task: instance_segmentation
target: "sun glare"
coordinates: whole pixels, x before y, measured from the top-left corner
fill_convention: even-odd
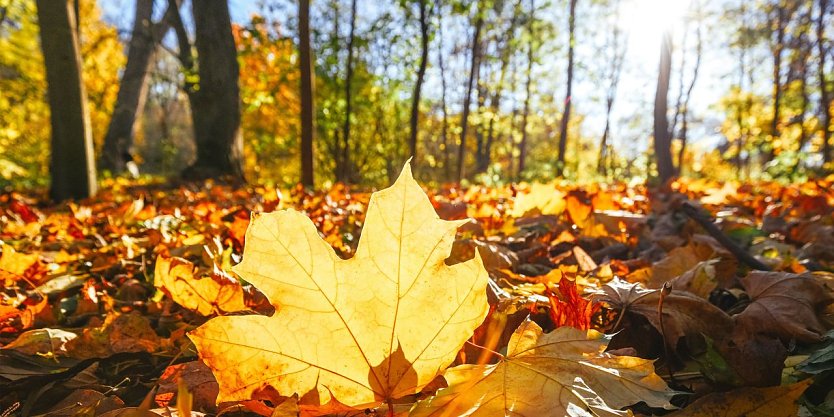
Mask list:
[[[690,5],[691,0],[627,0],[622,5],[622,15],[623,29],[629,34],[630,44],[637,47],[637,52],[644,51],[657,55],[655,46],[658,45],[665,30],[675,31],[680,29]]]

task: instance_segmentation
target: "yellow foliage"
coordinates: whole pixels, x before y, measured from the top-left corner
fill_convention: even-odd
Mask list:
[[[3,93],[0,98],[0,181],[30,178],[42,183],[47,178],[50,135],[50,124],[45,75],[37,22],[37,12],[34,0],[27,0],[16,2],[8,8],[8,20],[17,24],[4,24],[0,33],[0,88]],[[96,147],[100,148],[115,101],[119,83],[119,71],[125,60],[123,48],[116,28],[103,22],[96,2],[86,1],[80,3],[81,39],[84,79]]]
[[[255,216],[247,232],[243,260],[233,270],[264,293],[278,311],[272,316],[219,316],[189,334],[204,362],[212,369],[220,387],[219,401],[246,400],[276,392],[282,397],[299,393],[301,407],[336,409],[371,407],[419,392],[452,363],[458,351],[485,317],[489,306],[486,297],[487,273],[479,257],[450,266],[446,265],[457,228],[467,221],[441,221],[407,164],[393,187],[372,194],[358,249],[352,259],[342,260],[320,236],[310,218],[292,209]]]

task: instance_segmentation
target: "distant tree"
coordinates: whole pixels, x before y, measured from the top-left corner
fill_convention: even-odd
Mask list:
[[[38,19],[47,80],[49,104],[51,109],[51,127],[52,131],[50,173],[51,177],[50,196],[53,201],[87,198],[95,194],[97,189],[90,118],[87,103],[86,93],[82,79],[82,63],[79,51],[77,4],[71,0],[37,0]]]
[[[356,35],[357,0],[351,0],[350,28],[347,47],[346,72],[344,83],[344,89],[345,111],[341,137],[341,145],[337,139],[337,150],[339,154],[337,161],[336,177],[337,181],[347,182],[351,182],[351,176],[355,176],[351,162],[351,122],[353,103],[352,93],[354,73],[354,59]]]
[[[563,104],[564,108],[563,114],[560,123],[560,127],[558,147],[557,175],[562,175],[565,166],[566,154],[566,149],[568,137],[568,127],[571,113],[572,101],[572,92],[574,72],[574,52],[576,41],[575,32],[576,34],[576,12],[577,0],[570,0],[569,6],[568,33],[568,52],[567,73],[566,92]]]
[[[468,122],[470,111],[472,92],[475,86],[475,82],[480,64],[481,46],[481,34],[484,24],[484,12],[481,8],[480,2],[476,2],[476,8],[473,26],[473,33],[471,42],[470,63],[469,73],[465,92],[461,120],[461,126],[460,143],[458,151],[456,178],[458,182],[465,178],[465,161],[466,139],[468,131]]]
[[[689,105],[692,93],[697,82],[702,60],[703,42],[702,36],[703,14],[700,0],[695,0],[691,3],[693,15],[685,21],[684,32],[681,50],[681,56],[680,69],[678,78],[679,84],[677,101],[670,131],[670,138],[677,137],[680,141],[680,146],[678,150],[677,175],[681,174],[687,143],[689,116]],[[695,62],[692,69],[692,74],[686,86],[687,54],[687,39],[689,32],[689,20],[695,20],[695,34],[696,38],[695,49]]]
[[[431,10],[427,0],[417,0],[419,12],[419,23],[420,29],[421,51],[417,73],[417,78],[415,82],[412,97],[409,138],[408,144],[411,155],[414,159],[413,164],[416,165],[418,160],[417,145],[419,118],[419,110],[421,93],[428,61],[430,34],[430,27],[429,23]]]
[[[162,38],[169,28],[170,11],[157,23],[152,22],[154,0],[136,0],[132,33],[128,47],[127,62],[121,78],[115,107],[108,128],[99,162],[101,168],[117,174],[124,171],[127,163],[132,159],[131,154],[137,122],[141,117],[147,95],[149,73],[155,52]]]
[[[301,118],[301,181],[303,185],[310,187],[314,185],[313,153],[314,131],[314,66],[310,42],[310,0],[300,0],[298,8],[299,20],[299,51]]]
[[[195,179],[217,177],[229,177],[243,181],[243,144],[240,129],[240,91],[238,82],[239,68],[227,0],[193,0],[192,5],[195,33],[194,45],[197,52],[196,65],[190,42],[175,0],[169,0],[169,8],[178,9],[171,20],[176,32],[179,46],[179,57],[185,73],[185,88],[191,109],[197,157],[195,162],[183,171],[183,177]]]
[[[535,29],[535,13],[536,9],[535,0],[530,0],[530,6],[526,30],[527,46],[525,78],[525,96],[523,105],[521,127],[520,126],[521,136],[519,147],[519,155],[517,173],[517,177],[521,177],[526,167],[527,154],[528,150],[528,130],[532,88],[532,69],[535,57],[536,44],[538,41]]]
[[[817,72],[820,91],[819,105],[821,117],[822,145],[821,150],[823,161],[827,164],[831,162],[834,157],[831,147],[832,115],[831,113],[834,100],[834,95],[831,90],[831,82],[826,75],[826,68],[829,56],[830,48],[830,41],[827,37],[826,32],[826,17],[831,11],[831,3],[827,0],[819,0],[818,5],[818,15],[816,21],[817,53],[818,63]]]
[[[623,31],[620,26],[620,0],[615,0],[610,6],[612,10],[613,24],[611,24],[606,43],[605,62],[606,69],[605,78],[606,82],[605,103],[606,107],[605,116],[605,125],[600,142],[600,150],[597,165],[597,170],[600,174],[607,175],[608,169],[608,161],[610,154],[610,149],[609,139],[610,135],[611,115],[618,87],[621,74],[627,46],[627,41],[624,37]]]
[[[671,69],[672,40],[670,31],[666,30],[663,35],[661,49],[660,62],[654,106],[654,150],[660,182],[665,183],[675,175],[675,171],[672,159],[671,150],[671,139],[670,135],[667,115],[668,107],[668,93],[670,81]]]

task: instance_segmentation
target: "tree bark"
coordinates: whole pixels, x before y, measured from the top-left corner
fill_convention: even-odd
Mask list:
[[[36,0],[41,43],[43,53],[51,114],[50,198],[54,201],[85,198],[95,195],[97,187],[92,135],[85,88],[82,79],[82,65],[77,28],[77,18],[73,0]]]
[[[464,100],[461,121],[461,128],[460,143],[458,153],[456,179],[459,183],[465,176],[464,164],[465,162],[466,137],[468,129],[468,119],[470,111],[471,97],[474,84],[480,62],[480,36],[483,24],[483,18],[481,14],[481,10],[478,10],[472,40],[471,52],[470,69]]]
[[[575,28],[576,8],[577,0],[570,0],[569,13],[569,41],[568,56],[567,79],[566,93],[564,101],[564,111],[560,125],[560,130],[558,148],[557,175],[561,176],[565,167],[566,151],[568,131],[572,102],[572,90],[574,66]]]
[[[510,56],[513,46],[513,39],[518,19],[518,14],[514,13],[507,29],[503,47],[501,48],[499,77],[497,85],[490,99],[491,114],[488,124],[485,144],[480,156],[477,169],[478,172],[485,172],[491,163],[492,148],[494,143],[495,131],[495,123],[500,110],[500,105],[503,93],[507,69],[510,60]]]
[[[197,160],[183,172],[183,177],[194,179],[217,177],[230,177],[237,180],[243,180],[242,156],[242,139],[240,129],[240,119],[239,68],[232,30],[227,0],[193,0],[192,5],[195,29],[195,43],[197,52],[199,81],[198,88],[190,94],[190,98],[197,153]]]
[[[298,9],[299,17],[299,46],[301,125],[301,183],[307,187],[314,187],[313,155],[314,127],[314,66],[312,60],[312,56],[310,40],[310,0],[300,0]]]
[[[831,112],[832,96],[826,76],[827,50],[825,44],[826,37],[825,30],[825,16],[828,12],[829,4],[828,0],[819,0],[819,14],[816,24],[817,39],[818,61],[818,75],[820,87],[820,104],[821,118],[822,140],[823,141],[821,150],[824,163],[828,164],[832,161],[831,138],[832,117]]]
[[[620,41],[621,29],[619,28],[620,16],[620,2],[616,0],[613,4],[615,11],[615,22],[612,26],[612,36],[610,46],[612,50],[611,61],[609,65],[608,82],[606,97],[605,127],[600,142],[600,148],[597,166],[597,172],[603,175],[608,175],[608,163],[609,153],[608,144],[610,133],[611,115],[616,95],[625,55],[626,48],[625,43]]]
[[[670,80],[671,66],[671,54],[672,44],[670,31],[666,30],[663,35],[658,78],[654,107],[654,148],[659,178],[662,183],[665,183],[675,175],[671,152],[671,140],[669,132],[667,113],[668,107],[668,92]]]
[[[702,26],[703,24],[701,15],[702,11],[700,2],[698,2],[697,11],[699,20],[696,29],[696,60],[694,65],[692,78],[685,93],[681,111],[682,123],[680,134],[680,148],[678,152],[678,165],[676,169],[677,175],[681,175],[683,167],[683,163],[688,139],[688,107],[694,87],[698,78],[702,59],[703,45]]]
[[[419,10],[419,18],[421,37],[421,54],[417,72],[417,76],[412,97],[412,104],[410,122],[410,131],[409,144],[412,160],[412,165],[416,167],[418,158],[417,149],[418,128],[419,116],[419,107],[422,87],[428,61],[429,45],[429,12],[427,4],[428,0],[418,0]]]
[[[774,32],[776,37],[775,43],[771,46],[771,50],[773,61],[773,67],[772,74],[773,78],[772,89],[773,104],[771,125],[770,130],[771,139],[770,148],[766,155],[768,161],[772,160],[776,155],[776,151],[774,142],[781,136],[780,124],[782,91],[781,75],[782,59],[782,54],[784,47],[784,38],[786,29],[784,19],[785,11],[783,6],[780,4],[775,6],[777,13]]]
[[[157,23],[152,23],[153,7],[153,0],[136,0],[135,15],[131,38],[128,49],[126,65],[120,82],[114,111],[105,136],[102,154],[99,162],[100,168],[119,174],[125,171],[127,163],[133,159],[131,154],[137,122],[142,116],[148,88],[148,77],[155,52],[160,41],[169,28],[169,12]]]
[[[534,0],[531,0],[528,28],[528,41],[527,60],[525,90],[525,97],[523,106],[521,128],[521,139],[519,145],[519,156],[517,172],[517,178],[521,178],[526,167],[527,148],[528,136],[528,120],[530,108],[530,103],[532,83],[532,69],[534,58],[534,47],[533,43],[535,38],[533,28],[535,5]]]
[[[438,63],[440,72],[441,84],[441,95],[442,117],[441,145],[443,149],[444,169],[444,179],[448,181],[451,177],[451,154],[448,142],[448,128],[449,122],[447,100],[447,87],[444,61],[443,57],[444,53],[443,46],[443,28],[442,13],[437,13],[438,19]]]
[[[345,117],[342,130],[341,163],[341,168],[336,176],[338,181],[349,182],[351,169],[350,158],[350,138],[352,107],[352,89],[354,48],[355,40],[355,31],[357,7],[357,0],[352,0],[351,7],[350,26],[348,43],[347,47],[348,51],[346,66],[345,89],[345,100],[346,104],[345,113]]]

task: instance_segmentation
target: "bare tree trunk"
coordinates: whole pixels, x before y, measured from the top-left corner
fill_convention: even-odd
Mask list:
[[[608,85],[606,93],[606,102],[605,125],[603,134],[600,143],[600,149],[597,166],[597,172],[603,175],[608,175],[608,158],[609,156],[608,141],[610,133],[611,117],[614,102],[616,95],[625,55],[627,42],[620,40],[621,30],[619,29],[620,15],[620,2],[616,0],[613,4],[615,11],[615,21],[612,27],[612,36],[610,45],[612,52],[611,61],[609,65],[608,81]]]
[[[831,110],[832,98],[826,77],[827,50],[825,44],[826,39],[825,28],[825,17],[829,8],[829,4],[828,0],[819,0],[819,15],[816,24],[818,59],[818,75],[820,87],[820,98],[822,141],[822,153],[824,163],[828,164],[832,161],[831,140],[831,133],[832,121]]]
[[[100,167],[117,174],[125,171],[127,162],[132,161],[131,150],[133,144],[137,121],[141,119],[147,94],[149,74],[154,55],[161,39],[169,28],[170,11],[157,23],[152,23],[153,7],[153,0],[137,0],[132,34],[128,49],[126,65],[120,83],[114,111],[105,136],[102,154],[100,158]]]
[[[310,40],[310,0],[300,0],[298,9],[299,19],[299,45],[301,124],[301,183],[307,187],[314,187],[313,153],[314,131],[314,65],[312,61],[312,54]]]
[[[193,179],[217,177],[228,177],[238,180],[243,180],[243,147],[240,129],[240,100],[238,79],[239,71],[227,0],[196,0],[191,3],[195,29],[195,43],[198,60],[199,88],[190,92],[190,99],[197,151],[197,160],[183,172],[183,177]]]
[[[663,35],[663,39],[661,49],[661,54],[654,109],[654,148],[659,178],[662,183],[665,183],[675,175],[671,152],[671,139],[669,134],[667,114],[668,106],[668,92],[670,80],[672,44],[670,31],[666,30]]]
[[[345,89],[345,99],[346,103],[345,116],[342,132],[342,137],[341,160],[342,158],[341,172],[337,172],[337,181],[349,182],[351,174],[350,153],[350,138],[352,107],[353,62],[355,41],[355,31],[357,7],[357,0],[352,0],[351,9],[350,26],[348,44],[348,52],[346,66]]]
[[[530,104],[532,81],[532,69],[534,58],[534,47],[533,42],[535,41],[534,30],[534,23],[535,1],[531,0],[528,27],[528,45],[525,90],[525,97],[523,106],[521,128],[521,139],[519,145],[519,156],[517,172],[517,178],[521,178],[526,166],[528,131],[528,120],[530,108]]]
[[[702,30],[703,21],[701,16],[702,12],[700,1],[698,1],[696,12],[698,15],[698,20],[696,30],[696,59],[693,70],[692,78],[685,94],[685,98],[682,104],[681,114],[682,118],[682,125],[680,133],[680,148],[678,152],[678,158],[677,175],[681,175],[683,168],[683,163],[687,144],[688,126],[688,107],[694,87],[697,81],[702,60],[703,43]]]
[[[443,149],[444,167],[444,179],[448,181],[451,177],[451,153],[448,142],[448,125],[449,123],[447,101],[447,89],[444,60],[443,57],[444,53],[443,46],[443,28],[442,13],[438,13],[438,39],[439,43],[438,54],[438,63],[440,72],[441,84],[441,95],[442,117],[441,145]]]
[[[429,15],[430,11],[427,4],[428,0],[419,0],[419,18],[421,37],[421,53],[417,76],[412,97],[412,104],[410,122],[410,131],[409,146],[411,154],[413,167],[417,165],[417,145],[420,97],[428,60],[429,46]]]
[[[561,120],[558,147],[557,175],[561,176],[565,167],[566,150],[568,137],[568,129],[571,111],[572,101],[572,90],[574,66],[575,28],[576,8],[577,0],[570,0],[569,13],[569,41],[568,56],[567,79],[566,93],[564,101],[564,112]]]
[[[772,91],[773,102],[772,119],[770,129],[771,139],[770,148],[766,155],[768,161],[772,160],[776,155],[775,140],[781,136],[780,126],[782,90],[782,79],[781,75],[782,59],[782,55],[784,47],[784,38],[786,29],[785,20],[785,9],[780,3],[777,7],[776,27],[774,31],[776,38],[775,42],[771,47],[771,51],[773,59],[773,69],[772,74],[773,78]]]
[[[514,13],[510,21],[500,56],[501,63],[498,82],[490,102],[491,114],[488,124],[486,140],[478,166],[478,172],[485,172],[491,163],[491,157],[495,134],[495,122],[500,111],[500,105],[503,93],[507,69],[510,59],[510,53],[513,47],[512,43],[517,23],[517,19],[518,13]]]
[[[77,28],[77,17],[72,0],[36,0],[48,91],[48,98],[51,111],[51,147],[50,172],[51,176],[50,197],[53,201],[86,198],[96,194],[97,188],[91,128],[85,88],[82,79],[82,65]]]
[[[456,179],[459,183],[465,176],[464,166],[465,160],[466,138],[468,127],[468,119],[470,111],[471,98],[472,92],[480,63],[480,38],[483,22],[482,11],[478,9],[472,40],[470,71],[466,88],[461,119],[461,126],[460,145],[458,151],[457,170]]]

